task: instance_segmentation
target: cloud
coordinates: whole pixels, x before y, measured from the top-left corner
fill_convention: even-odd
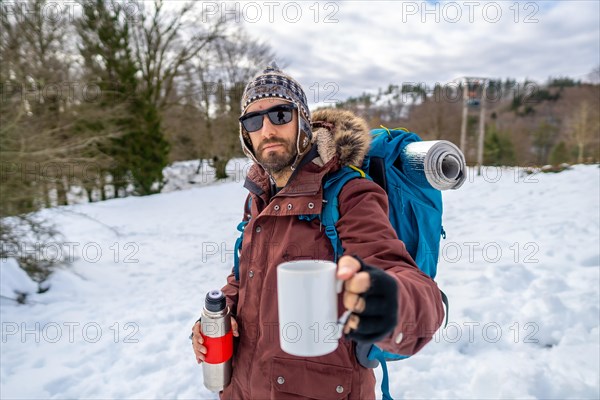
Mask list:
[[[373,90],[404,82],[444,83],[465,75],[472,75],[499,78],[511,77],[520,80],[527,78],[544,81],[550,76],[568,75],[580,80],[598,64],[600,55],[600,3],[596,1],[542,1],[514,2],[492,1],[449,2],[370,1],[324,2],[272,2],[272,23],[264,10],[262,19],[245,24],[251,33],[271,44],[277,55],[289,63],[287,71],[294,76],[307,88],[307,95],[315,100],[318,91],[322,96],[324,84],[333,82],[339,86],[337,97],[357,96],[366,90]]]

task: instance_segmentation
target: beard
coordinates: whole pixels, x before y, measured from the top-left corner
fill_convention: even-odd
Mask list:
[[[297,155],[296,147],[294,142],[284,140],[277,138],[261,143],[257,152],[256,155],[257,160],[269,174],[279,173],[287,167],[292,165]],[[265,146],[270,145],[275,143],[282,144],[284,149],[282,153],[280,148],[275,151],[268,151],[263,155],[264,151],[263,150]]]

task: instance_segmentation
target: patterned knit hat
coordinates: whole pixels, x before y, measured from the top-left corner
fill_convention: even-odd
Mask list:
[[[304,91],[298,82],[281,70],[274,61],[270,65],[252,79],[247,85],[242,96],[241,102],[242,116],[249,106],[255,102],[267,98],[277,98],[291,102],[297,106],[298,112],[298,127],[297,146],[298,156],[292,166],[294,168],[302,157],[308,151],[312,139],[311,120],[310,111],[307,104],[307,99]],[[240,138],[242,146],[246,155],[256,161],[252,150],[252,146],[248,134],[240,124]]]

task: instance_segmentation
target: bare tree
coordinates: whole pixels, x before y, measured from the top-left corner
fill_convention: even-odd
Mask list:
[[[583,100],[577,107],[573,113],[569,118],[567,123],[570,129],[571,138],[577,149],[577,163],[583,163],[586,149],[590,145],[593,140],[599,138],[600,122],[598,119],[598,110],[592,110],[588,101]]]
[[[458,144],[461,121],[461,101],[457,101],[450,96],[443,95],[436,92],[419,105],[413,108],[408,121],[410,129],[421,134],[425,138],[432,140],[438,140],[443,139],[452,141]]]
[[[595,85],[599,85],[600,83],[600,65],[597,65],[587,76],[589,82]]]
[[[133,41],[136,59],[139,65],[144,85],[142,89],[146,92],[146,97],[160,112],[168,107],[172,92],[175,86],[175,81],[182,71],[185,65],[193,59],[202,56],[202,52],[206,50],[210,43],[223,35],[224,24],[219,18],[208,20],[206,16],[200,13],[194,14],[195,2],[185,3],[179,10],[171,12],[164,10],[164,1],[154,0],[152,10],[147,10],[144,2],[135,0],[135,3],[140,10],[138,18],[134,19],[132,26]]]
[[[200,160],[198,171],[203,165],[202,160],[211,157],[210,150],[211,143],[207,128],[206,113],[203,106],[202,97],[193,67],[189,63],[185,68],[180,80],[180,84],[173,90],[173,99],[169,101],[173,104],[163,114],[165,133],[171,147],[169,158],[170,162],[196,159]]]
[[[48,206],[66,204],[70,186],[80,182],[84,165],[91,162],[97,162],[102,156],[94,147],[111,134],[105,131],[92,133],[78,130],[90,115],[84,111],[95,112],[95,107],[81,104],[81,98],[73,85],[76,81],[72,79],[69,36],[71,32],[65,8],[62,13],[50,16],[44,13],[45,0],[29,0],[25,2],[2,6],[16,7],[10,12],[0,12],[1,33],[0,38],[0,82],[3,96],[0,102],[0,153],[3,173],[1,177],[2,190],[0,194],[0,235],[3,243],[22,246],[31,242],[40,243],[56,237],[57,233],[47,221],[40,220],[35,211]],[[6,254],[4,247],[1,256],[15,256],[37,281],[44,279],[49,272],[50,265],[41,258],[39,253],[31,254],[20,252]]]
[[[194,120],[194,153],[201,158],[207,158],[215,169],[217,179],[227,178],[226,167],[231,158],[242,155],[238,139],[239,130],[238,119],[241,112],[241,98],[245,85],[261,66],[266,66],[267,62],[275,58],[271,48],[266,44],[251,38],[240,28],[228,27],[226,34],[218,37],[202,52],[202,56],[191,59],[187,66],[184,79],[179,79],[180,111],[184,105],[189,112],[184,118]],[[182,125],[178,130],[190,132]],[[173,123],[170,127],[174,128],[178,124]],[[199,165],[203,165],[201,159]]]

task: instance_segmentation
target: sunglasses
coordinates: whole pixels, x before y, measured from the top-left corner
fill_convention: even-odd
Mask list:
[[[260,130],[263,126],[263,116],[266,114],[273,125],[283,125],[292,121],[293,115],[293,110],[298,108],[293,104],[279,104],[265,110],[247,113],[240,117],[239,120],[243,127],[248,132],[254,132]]]

